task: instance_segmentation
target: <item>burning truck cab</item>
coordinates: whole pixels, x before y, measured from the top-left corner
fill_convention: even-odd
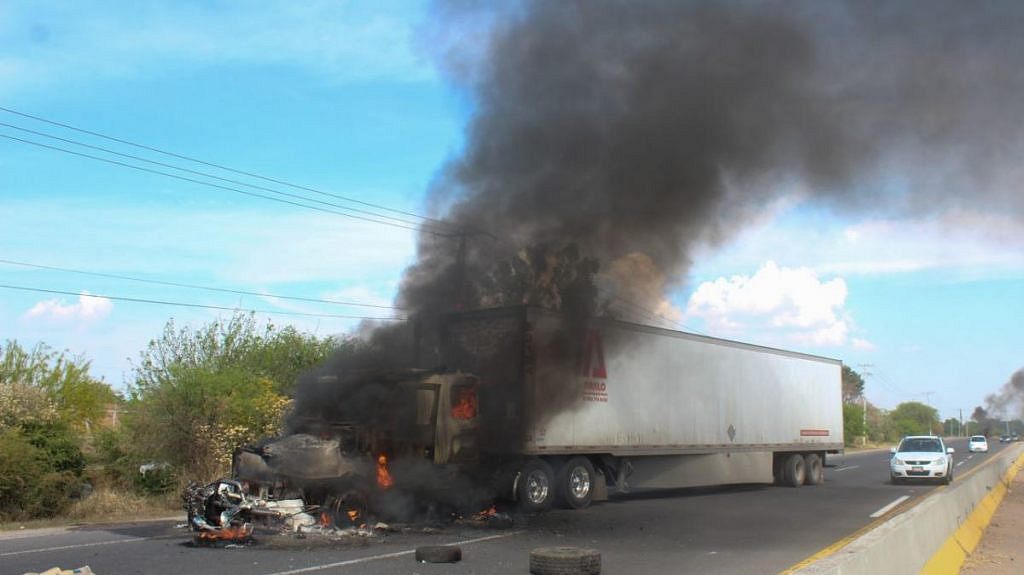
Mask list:
[[[327,387],[373,389],[373,402],[364,401],[350,419],[336,419],[314,414],[298,417],[291,423],[294,433],[235,450],[232,476],[262,498],[302,497],[308,504],[325,506],[340,514],[339,507],[347,507],[337,522],[345,523],[355,510],[364,515],[366,507],[392,490],[413,498],[429,487],[434,490],[445,490],[457,484],[451,477],[465,474],[468,467],[476,467],[480,456],[477,446],[479,383],[476,377],[460,373],[439,373],[410,369],[359,372],[343,382],[336,376],[320,376],[316,385]],[[426,499],[435,500],[439,494],[431,492]],[[425,482],[424,476],[441,479]]]
[[[268,497],[301,497],[311,505],[348,512],[368,506],[398,516],[397,510],[435,508],[465,513],[481,509],[497,499],[511,499],[526,511],[542,511],[557,503],[576,510],[607,497],[609,489],[672,488],[743,483],[777,483],[793,487],[821,483],[826,454],[842,450],[841,361],[609,319],[575,322],[557,313],[526,305],[451,314],[441,322],[434,355],[416,354],[448,369],[389,369],[322,376],[298,396],[288,435],[238,450],[234,462],[235,479]]]

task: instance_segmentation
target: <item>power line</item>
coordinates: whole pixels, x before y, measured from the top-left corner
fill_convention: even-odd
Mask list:
[[[106,299],[110,300],[149,304],[228,311],[243,311],[273,315],[282,315],[325,318],[388,321],[406,321],[406,318],[373,317],[352,315],[332,314],[323,314],[300,312],[268,310],[234,307],[220,306],[141,298],[136,298],[98,294],[78,293],[74,292],[41,288],[0,284],[0,288],[6,289],[44,293]]]
[[[36,146],[77,156],[171,178],[268,200],[346,217],[405,229],[413,231],[421,231],[433,235],[449,237],[451,235],[422,228],[377,220],[367,217],[359,216],[331,209],[317,207],[298,202],[257,193],[170,173],[84,153],[0,133],[0,137],[26,144]],[[308,198],[301,198],[310,201],[316,201]]]
[[[404,311],[404,308],[392,306],[346,301],[323,299],[255,292],[249,291],[168,281],[147,279],[108,273],[96,272],[3,259],[0,259],[0,263],[4,264],[76,274],[124,280],[176,287],[242,295],[246,295],[316,303],[395,310]]]
[[[353,208],[300,195],[282,191],[204,172],[121,152],[100,146],[93,145],[43,132],[33,130],[4,122],[0,122],[0,126],[11,128],[19,131],[102,152],[120,157],[175,170],[232,184],[269,192],[271,193],[333,207],[378,218],[381,218],[402,224],[414,226],[422,226],[423,224],[356,208]]]
[[[219,164],[153,147],[128,140],[81,128],[65,123],[26,113],[0,106],[0,110],[15,115],[71,130],[134,147],[197,163],[230,172],[255,178],[273,183],[332,197],[353,203],[434,222],[443,225],[448,225],[444,221],[415,213],[395,209],[345,196],[330,193],[251,172],[235,169]]]
[[[269,182],[311,192],[365,206],[422,219],[446,226],[451,225],[441,220],[315,189],[247,171],[235,169],[219,164],[116,137],[1,106],[0,111],[122,144]],[[16,141],[96,160],[234,192],[344,216],[427,233],[443,237],[464,236],[469,232],[487,236],[497,240],[496,236],[488,232],[468,228],[456,233],[443,233],[421,228],[412,228],[396,223],[390,223],[314,207],[299,203],[240,190],[226,186],[195,180],[181,176],[80,153],[53,146],[0,134],[0,136]],[[292,195],[283,192],[249,184],[121,153],[6,124],[0,123],[21,130],[122,156],[191,173],[201,174],[207,177],[264,190],[283,195]],[[614,297],[647,315],[647,321],[663,321],[682,329],[702,333],[619,296]],[[303,200],[318,202],[310,197],[296,196]],[[389,217],[375,213],[374,217]],[[342,209],[355,210],[329,204]]]

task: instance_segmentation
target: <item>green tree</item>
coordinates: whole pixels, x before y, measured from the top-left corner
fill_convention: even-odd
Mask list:
[[[864,423],[864,409],[859,405],[851,403],[843,403],[844,430],[844,437],[847,445],[854,445],[858,438],[867,436],[867,429]]]
[[[861,375],[847,365],[843,365],[841,378],[842,382],[842,394],[844,403],[849,403],[860,399],[863,395],[865,382]]]
[[[70,355],[66,352],[58,352],[41,343],[29,350],[24,349],[17,341],[9,340],[0,349],[0,426],[18,425],[21,421],[46,421],[58,418],[77,429],[89,430],[104,417],[108,406],[121,400],[108,384],[94,378],[89,374],[90,362],[80,357]]]
[[[955,436],[961,433],[961,427],[960,421],[956,418],[947,418],[943,423],[943,434],[947,436]]]
[[[934,433],[940,428],[937,410],[925,404],[918,402],[905,402],[898,405],[896,409],[892,411],[891,416],[894,426],[899,435],[921,435]]]
[[[194,477],[209,478],[223,471],[229,463],[232,450],[239,445],[277,432],[289,402],[288,396],[299,374],[324,360],[336,346],[334,340],[304,335],[289,327],[280,329],[271,324],[259,328],[252,314],[237,313],[228,320],[216,320],[197,329],[175,327],[173,321],[168,322],[161,337],[151,342],[134,367],[126,423],[136,456],[170,462]]]

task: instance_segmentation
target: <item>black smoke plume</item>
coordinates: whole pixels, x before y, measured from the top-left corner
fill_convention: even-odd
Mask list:
[[[985,401],[987,409],[983,411],[1001,419],[1024,419],[1024,367],[1014,373],[1010,378],[996,393],[986,396]]]
[[[436,317],[448,311],[526,303],[572,312],[579,317],[602,313],[649,322],[641,310],[665,306],[665,290],[683,285],[697,247],[723,244],[780,197],[795,195],[827,209],[897,214],[981,210],[1021,216],[1024,145],[1024,3],[1013,1],[764,1],[527,0],[501,5],[457,1],[437,3],[423,35],[453,86],[465,96],[468,118],[463,148],[441,168],[430,189],[428,206],[456,232],[450,236],[420,235],[416,262],[406,270],[397,300],[416,321],[398,327],[367,330],[359,353],[339,359],[336,368],[424,366],[436,357]],[[349,413],[365,414],[358,398],[375,394],[308,384],[299,388],[299,404],[322,409],[324,398],[341,399]]]

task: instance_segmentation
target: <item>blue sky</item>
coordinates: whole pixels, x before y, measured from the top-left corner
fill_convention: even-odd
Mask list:
[[[138,2],[127,11],[122,3],[5,2],[0,7],[0,106],[236,168],[401,210],[428,213],[424,194],[445,160],[458,153],[470,102],[441,79],[423,31],[424,5],[417,2],[262,2]],[[702,249],[688,275],[670,293],[664,311],[681,323],[709,334],[837,357],[870,373],[866,392],[872,402],[890,409],[904,400],[929,401],[946,417],[969,412],[1024,364],[1019,316],[1024,264],[1021,216],[960,208],[919,218],[850,216],[809,204],[795,188],[727,244]],[[411,231],[276,203],[97,162],[0,138],[0,259],[236,290],[389,305],[404,268],[416,255]],[[38,341],[91,358],[96,374],[121,388],[132,360],[172,317],[178,325],[199,324],[229,313],[0,288],[0,337],[30,345]],[[370,316],[392,313],[381,308],[328,306],[258,296],[221,294],[0,264],[0,284],[64,291],[292,312]],[[272,321],[322,335],[345,333],[356,319],[275,315]],[[106,147],[116,144],[0,111],[0,122]],[[2,125],[0,134],[46,141]],[[142,153],[120,145],[121,153]]]

